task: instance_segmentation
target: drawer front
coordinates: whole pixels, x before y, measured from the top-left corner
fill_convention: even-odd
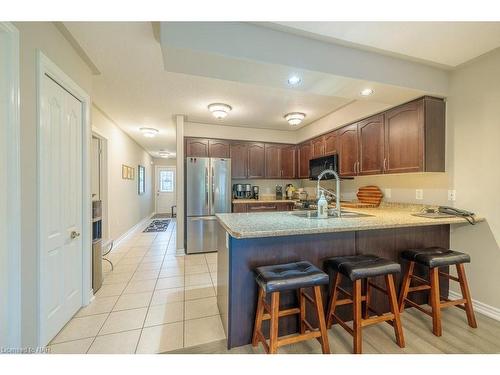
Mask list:
[[[248,204],[248,212],[260,212],[273,211],[277,211],[278,209],[278,204],[266,204],[260,203],[258,204]]]

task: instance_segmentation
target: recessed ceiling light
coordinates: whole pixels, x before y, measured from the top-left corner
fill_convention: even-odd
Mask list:
[[[294,75],[288,78],[288,84],[291,85],[297,85],[301,82],[301,78],[299,76],[295,75]]]
[[[363,96],[368,96],[373,94],[374,92],[374,90],[370,88],[365,88],[367,89],[364,89],[359,93]]]
[[[222,103],[213,103],[208,106],[209,111],[210,111],[215,118],[220,119],[226,118],[228,114],[232,109],[232,107],[226,104]]]
[[[144,127],[139,129],[143,134],[145,137],[152,138],[156,136],[159,132],[157,129]]]
[[[285,119],[290,125],[295,126],[300,124],[304,119],[306,115],[304,113],[298,112],[291,112],[293,113],[289,113],[284,116]]]

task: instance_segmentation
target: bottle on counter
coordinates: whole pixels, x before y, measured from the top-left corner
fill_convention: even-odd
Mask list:
[[[327,218],[328,216],[328,203],[324,195],[324,193],[325,192],[321,191],[321,195],[319,200],[318,201],[317,206],[318,218]]]

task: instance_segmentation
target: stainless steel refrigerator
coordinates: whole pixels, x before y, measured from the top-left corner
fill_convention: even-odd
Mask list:
[[[216,232],[217,224],[216,213],[226,213],[231,212],[231,160],[223,158],[204,158],[186,157],[186,252],[190,254],[193,253],[210,252],[217,251],[217,239]]]

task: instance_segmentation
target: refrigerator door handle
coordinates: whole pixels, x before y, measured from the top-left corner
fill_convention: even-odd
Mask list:
[[[209,199],[209,190],[208,173],[208,168],[209,167],[205,168],[205,206],[208,207]]]
[[[215,179],[214,172],[214,168],[212,165],[211,169],[211,173],[212,189],[212,206],[211,211],[214,211],[213,206],[214,208],[215,202]],[[215,212],[210,212],[213,214],[215,214]]]

